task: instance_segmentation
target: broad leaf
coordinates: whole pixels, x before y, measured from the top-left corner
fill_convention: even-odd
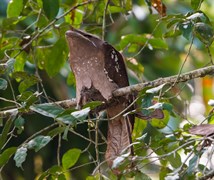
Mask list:
[[[16,152],[17,148],[18,147],[11,147],[7,149],[3,151],[4,152],[0,154],[0,167],[4,166],[8,161],[12,155]]]
[[[111,166],[112,169],[117,168],[124,163],[125,163],[125,159],[127,159],[127,158],[130,154],[130,152],[123,154],[117,157],[113,160],[112,167]]]
[[[47,18],[51,20],[53,19],[57,16],[59,9],[59,0],[42,0],[43,4],[43,8],[47,17],[49,17]]]
[[[88,115],[89,111],[90,113],[90,108],[88,107],[81,110],[77,111],[71,113],[72,116],[79,120],[85,120]]]
[[[192,8],[196,10],[200,8],[200,6],[204,0],[191,0],[191,4]]]
[[[167,84],[165,83],[161,85],[147,90],[146,89],[146,93],[150,93],[153,94],[158,93],[161,89],[162,91],[163,87]]]
[[[190,160],[189,162],[189,166],[187,170],[187,173],[190,174],[194,173],[197,168],[197,166],[196,166],[198,162],[199,156],[198,155],[194,155]]]
[[[7,74],[8,74],[12,73],[14,70],[14,65],[16,61],[15,59],[11,58],[6,62],[7,70],[6,69]]]
[[[153,48],[157,48],[166,49],[168,48],[167,43],[163,40],[159,38],[152,37],[151,35],[147,35],[143,34],[144,35],[138,35],[131,34],[123,36],[120,42],[120,47],[121,49],[125,49],[128,46],[130,46],[130,44],[136,44],[141,46],[145,44],[145,43]]]
[[[195,23],[200,22],[206,23],[207,24],[211,24],[209,19],[206,14],[201,11],[197,11],[193,13],[189,13],[186,15],[186,19],[191,21]]]
[[[173,108],[172,104],[168,103],[163,103],[163,106],[162,104],[163,109],[169,111],[167,112],[172,112]]]
[[[34,85],[39,81],[38,78],[32,75],[30,76],[29,76],[24,80],[20,83],[19,88],[18,88],[20,93],[24,92],[25,91],[30,87]]]
[[[195,24],[194,29],[194,33],[198,39],[204,43],[205,44],[209,46],[211,45],[214,39],[214,33],[213,29],[210,25],[200,22],[199,22]]]
[[[189,130],[190,133],[196,135],[206,136],[206,137],[211,135],[214,134],[214,125],[212,124],[199,124],[201,125],[194,126],[191,128]]]
[[[62,126],[64,127],[58,127],[54,129],[53,129],[50,131],[49,131],[47,135],[53,138],[54,137],[59,134],[63,133],[65,130],[66,126]]]
[[[7,88],[7,84],[8,85],[6,80],[1,78],[0,79],[0,90],[5,90]]]
[[[15,120],[14,124],[17,129],[18,127],[18,134],[19,134],[24,130],[24,126],[25,120],[23,117],[20,116],[16,119]]]
[[[10,0],[10,1],[7,8],[7,17],[9,18],[14,17],[18,17],[22,11],[23,7],[23,0]]]
[[[12,115],[11,115],[9,119],[8,118],[4,126],[4,127],[0,136],[0,148],[1,150],[7,140],[9,131],[10,131],[11,127],[13,123],[14,117],[15,119],[16,114]],[[16,111],[15,113],[17,113]]]
[[[161,119],[154,118],[150,120],[151,125],[154,127],[161,129],[167,126],[168,123],[170,118],[169,113],[170,112],[163,110],[165,111],[162,111],[164,115],[164,117],[165,118]]]
[[[92,101],[83,106],[83,109],[88,107],[92,110],[101,105],[102,104],[104,103],[100,101]]]
[[[18,149],[17,150],[15,154],[14,159],[16,163],[17,168],[18,167],[22,167],[22,163],[26,160],[27,152],[27,148],[26,147],[22,147]]]
[[[38,105],[34,105],[30,106],[30,109],[33,111],[48,117],[54,118],[59,114],[63,112],[64,110],[63,108],[54,104],[40,104]]]
[[[116,6],[108,6],[108,10],[110,10],[108,12],[112,13],[110,14],[117,13],[124,13],[125,11],[126,10],[122,7]]]
[[[53,46],[54,47],[43,49],[38,50],[39,54],[38,53],[40,61],[41,62],[39,62],[43,68],[45,68],[49,76],[53,77],[54,76],[58,73],[64,64],[66,62],[68,53],[67,48],[66,42],[64,38],[60,38]]]
[[[33,149],[37,152],[38,151],[50,142],[51,138],[50,136],[45,136],[39,135],[41,136],[38,136],[35,138],[31,140],[27,143],[27,147],[30,149]]]
[[[152,180],[150,177],[145,174],[141,172],[137,172],[134,178],[134,180]]]
[[[179,168],[181,165],[182,164],[180,155],[176,152],[174,153],[169,156],[167,156],[167,160],[169,161],[172,166],[172,167],[177,168]]]
[[[81,153],[81,150],[79,149],[74,149],[76,148],[72,149],[71,149],[64,154],[62,158],[62,165],[64,169],[68,169],[73,166],[74,166],[77,161],[78,160]]]
[[[194,27],[193,23],[190,21],[186,21],[180,24],[179,25],[179,29],[182,33],[182,34],[187,40],[191,40],[192,36],[193,27]]]
[[[13,78],[16,78],[18,80],[22,80],[21,83],[20,83],[18,88],[20,93],[22,93],[32,86],[36,84],[38,82],[39,82],[38,76],[37,78],[35,75],[30,75],[26,72],[15,72],[12,74]]]
[[[51,179],[65,180],[64,177],[60,176],[65,174],[63,174],[63,170],[62,167],[56,165],[54,166],[53,166],[49,169],[43,173],[39,176],[38,180],[41,180],[48,179],[48,177],[52,177]],[[54,175],[54,179],[53,177]],[[63,179],[60,179],[61,178]]]
[[[18,95],[18,100],[22,102],[22,109],[20,109],[19,108],[19,112],[22,112],[22,110],[25,111],[27,108],[28,110],[30,106],[38,100],[38,96],[40,95],[37,91],[34,93],[33,93],[29,91],[27,91],[23,92],[19,97]]]

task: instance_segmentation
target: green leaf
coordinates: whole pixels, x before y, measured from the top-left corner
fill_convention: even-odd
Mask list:
[[[74,166],[77,161],[78,160],[81,153],[81,150],[79,149],[74,148],[69,150],[63,155],[62,160],[62,165],[64,169],[68,169],[73,166]]]
[[[65,130],[64,131],[62,139],[64,140],[68,140],[67,137],[70,127],[71,126],[66,126]]]
[[[67,126],[62,126],[64,127],[58,127],[50,131],[49,131],[47,135],[53,138],[55,136],[64,132],[66,127]]]
[[[7,8],[7,17],[9,18],[14,17],[18,17],[22,11],[23,7],[23,0],[10,0],[10,1]]]
[[[21,102],[26,102],[28,99],[29,98],[33,95],[33,92],[29,91],[26,91],[24,92],[17,97],[17,100]]]
[[[25,119],[23,117],[19,116],[16,120],[15,118],[14,126],[15,124],[15,127],[19,128],[23,126],[25,122]]]
[[[197,11],[193,13],[189,13],[186,15],[186,19],[191,21],[195,23],[199,22],[203,22],[207,24],[211,24],[209,19],[206,14],[201,11]]]
[[[14,70],[14,65],[16,61],[15,59],[11,58],[6,62],[7,70],[7,74],[9,74],[13,72]]]
[[[45,136],[39,135],[41,136],[38,136],[35,138],[31,140],[27,143],[27,147],[30,149],[33,149],[37,152],[38,151],[45,146],[50,142],[51,138],[50,136]]]
[[[18,88],[20,93],[22,93],[32,86],[39,82],[38,76],[37,78],[35,75],[30,75],[26,72],[22,72],[18,71],[20,72],[15,72],[12,74],[13,78],[16,78],[18,80],[22,80],[21,83],[20,83]]]
[[[195,24],[194,29],[194,33],[198,39],[204,43],[205,44],[209,46],[211,45],[214,39],[214,33],[213,29],[210,25],[200,22],[199,22]]]
[[[163,109],[169,111],[167,112],[172,112],[173,108],[172,104],[168,103],[163,103],[163,106],[162,104]]]
[[[64,174],[63,173],[63,171],[62,167],[56,165],[54,166],[53,166],[49,169],[47,170],[39,176],[38,180],[41,180],[48,179],[48,176],[49,178],[52,174],[54,177],[54,175],[57,177],[51,179],[57,179],[58,180],[60,175]]]
[[[0,153],[0,167],[4,166],[8,161],[12,155],[16,152],[17,148],[18,147],[11,147],[5,150],[4,151],[1,155]]]
[[[66,124],[72,125],[72,126],[76,125],[77,121],[77,119],[69,114],[65,115],[61,115],[56,117],[55,119],[58,121],[60,121]]]
[[[151,106],[152,106],[152,100],[154,96],[153,94],[147,94],[143,96],[141,104],[142,110],[143,115],[145,116],[149,116],[151,112],[148,110],[146,109]]]
[[[22,147],[18,149],[17,150],[15,154],[14,159],[16,163],[17,168],[18,167],[22,167],[22,163],[26,160],[27,152],[27,148],[26,147]]]
[[[108,6],[108,10],[110,10],[108,12],[112,13],[110,14],[117,13],[124,13],[125,11],[126,10],[122,7],[118,6]]]
[[[9,132],[12,125],[12,124],[17,112],[16,112],[12,115],[11,115],[9,119],[8,118],[4,126],[4,127],[0,136],[0,148],[1,150],[4,145],[7,139],[8,135]]]
[[[132,10],[132,0],[126,0],[125,3],[126,12],[127,11]]]
[[[139,35],[130,34],[128,35],[123,36],[120,42],[120,47],[121,49],[125,49],[127,47],[131,45],[129,44],[136,44],[140,46],[145,45],[143,44],[148,43],[147,45],[153,48],[155,48],[168,49],[168,45],[167,44],[164,40],[159,38],[151,37],[151,35],[145,35],[147,34]]]
[[[76,84],[75,79],[74,73],[70,72],[69,73],[67,77],[66,83],[70,86],[73,85],[75,86],[75,82]]]
[[[197,155],[195,155],[190,159],[188,169],[187,168],[187,173],[190,174],[194,173],[197,168],[197,166],[196,166],[198,162],[199,156]]]
[[[63,112],[64,110],[63,108],[54,104],[40,104],[38,105],[34,105],[30,106],[30,109],[33,111],[48,117],[54,118],[59,114]]]
[[[29,54],[28,54],[24,51],[17,57],[16,58],[16,59],[14,63],[14,71],[24,71],[24,69],[27,59],[29,62]]]
[[[85,108],[81,110],[72,112],[71,115],[77,119],[80,120],[85,120],[88,115],[89,111],[90,113],[90,108],[88,107],[86,108]]]
[[[17,129],[18,127],[18,134],[20,134],[24,129],[24,127],[25,119],[20,116],[16,119],[15,120],[14,124]]]
[[[181,30],[180,30],[177,28],[172,30],[167,31],[164,35],[164,38],[174,37],[178,36],[182,34]]]
[[[103,104],[103,102],[99,101],[92,101],[83,106],[83,109],[88,107],[92,110],[99,106]]]
[[[98,180],[105,179],[102,177],[105,177],[101,174],[97,173],[96,175],[92,176],[88,176],[87,175],[86,180]],[[114,179],[116,178],[111,178]],[[121,178],[121,180],[122,180],[122,179]]]
[[[145,174],[141,172],[137,172],[135,176],[134,180],[152,180],[150,177]]]
[[[21,82],[18,88],[20,93],[24,92],[25,91],[32,86],[36,84],[39,80],[36,76],[31,75],[26,78],[26,79]]]
[[[180,167],[182,162],[181,163],[181,159],[180,155],[176,152],[174,153],[169,156],[168,155],[166,159],[170,162],[170,164],[173,166],[171,167],[178,168]]]
[[[96,177],[92,176],[87,176],[86,180],[96,180]]]
[[[75,9],[75,12],[74,17],[72,21],[72,25],[74,25],[74,27],[79,28],[79,27],[81,24],[83,20],[84,12],[84,8],[82,7],[78,7],[80,8]],[[70,18],[71,20],[71,17],[69,13],[68,15]]]
[[[166,176],[171,172],[170,168],[162,166],[160,170],[159,177],[159,179],[164,180],[162,179],[166,179]],[[174,179],[176,179],[175,177]]]
[[[43,4],[43,8],[45,13],[49,20],[50,20],[54,19],[57,15],[59,10],[59,0],[42,0]]]
[[[0,90],[6,90],[7,86],[8,85],[6,80],[1,78],[0,79]]]
[[[190,21],[186,21],[180,24],[179,25],[179,29],[182,33],[182,34],[187,40],[191,40],[192,36],[193,27],[193,23]]]
[[[49,76],[53,77],[54,76],[58,73],[64,64],[67,59],[67,47],[66,43],[65,38],[60,38],[53,46],[52,48],[45,49],[45,51],[41,49],[40,52],[42,57],[41,59],[43,62],[44,60],[43,65]]]
[[[154,127],[161,129],[167,126],[168,123],[170,118],[169,113],[170,112],[163,110],[165,111],[161,111],[164,113],[164,119],[158,119],[154,118],[151,120],[150,121],[151,125]]]
[[[18,72],[14,72],[12,75],[12,77],[18,79],[18,80],[22,80],[27,78],[29,76],[27,72],[17,71]]]
[[[167,84],[165,83],[163,84],[153,88],[148,89],[147,91],[146,89],[146,93],[150,93],[153,94],[158,93],[161,89],[162,91],[163,87]]]
[[[195,10],[199,9],[201,4],[202,4],[203,0],[191,0],[191,5],[194,10]]]

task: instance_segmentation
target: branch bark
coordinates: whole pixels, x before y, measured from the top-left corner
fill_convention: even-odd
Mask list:
[[[180,76],[176,75],[168,77],[156,79],[156,80],[151,81],[143,83],[141,83],[118,89],[113,92],[113,96],[116,97],[123,96],[132,93],[136,92],[140,92],[142,90],[147,87],[156,87],[165,83],[165,84],[172,85],[177,84],[182,82],[186,82],[193,79],[200,78],[201,78],[208,75],[214,75],[214,65],[212,66],[210,66],[202,68],[185,73],[181,74]],[[51,103],[45,103],[48,104],[55,104],[61,106],[65,108],[75,107],[76,105],[76,99],[70,99],[72,100],[67,100],[59,101]],[[13,109],[6,110],[4,111],[0,111],[0,117],[3,117],[7,115],[13,114],[13,113],[18,111],[17,107]]]

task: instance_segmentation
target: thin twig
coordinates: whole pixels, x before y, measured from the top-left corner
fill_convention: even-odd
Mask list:
[[[179,70],[176,81],[175,81],[171,87],[171,88],[174,87],[177,82],[178,78],[179,80],[179,76],[180,76],[184,66],[187,61],[188,58],[190,54],[193,43],[194,38],[192,38],[190,45],[190,46],[187,53],[185,58]]]
[[[100,162],[99,158],[99,154],[98,141],[99,139],[98,132],[99,118],[97,118],[97,121],[95,123],[95,145],[96,159],[97,164],[98,166]],[[99,170],[100,172],[100,169]]]
[[[102,38],[104,41],[105,37],[105,34],[106,30],[105,32],[106,26],[106,15],[109,3],[110,0],[107,0],[106,5],[105,3],[105,8],[103,13],[103,17],[102,30]]]
[[[13,99],[14,101],[18,101],[16,99],[14,90],[10,80],[8,76],[7,79],[9,83],[10,88],[12,93]],[[18,105],[16,103],[16,105],[18,109]]]
[[[21,49],[13,58],[15,58],[27,47],[35,40],[43,33],[53,25],[60,19],[67,15],[68,14],[72,11],[78,8],[78,7],[86,5],[97,1],[98,0],[91,0],[81,3],[78,4],[72,7],[67,11],[61,15],[57,17],[53,20],[46,26],[41,30],[33,37],[32,38],[28,43],[24,45]]]
[[[13,103],[17,105],[15,106],[21,107],[21,104],[13,100],[5,99],[7,98],[0,97],[0,100],[7,102]]]
[[[60,165],[60,152],[61,146],[61,142],[62,138],[60,133],[58,136],[58,141],[57,154],[57,163],[59,167]],[[60,125],[59,124],[59,126],[60,126]]]

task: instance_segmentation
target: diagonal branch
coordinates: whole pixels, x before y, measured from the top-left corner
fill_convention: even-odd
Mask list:
[[[173,85],[176,81],[177,84],[182,82],[186,82],[193,79],[197,78],[201,78],[208,75],[214,75],[214,65],[213,65],[211,66],[210,66],[202,68],[185,73],[181,74],[180,74],[179,78],[178,75],[171,76],[169,77],[161,78],[151,81],[143,83],[141,83],[118,89],[113,92],[113,96],[115,97],[122,96],[136,92],[140,92],[142,90],[147,87],[156,87],[163,84]],[[66,100],[49,103],[45,103],[48,104],[55,104],[61,106],[65,108],[75,107],[76,105],[76,100],[74,99],[70,99],[72,100]],[[18,111],[17,107],[13,109],[6,110],[4,111],[0,111],[0,117],[4,117],[4,116],[13,114],[13,113]]]

